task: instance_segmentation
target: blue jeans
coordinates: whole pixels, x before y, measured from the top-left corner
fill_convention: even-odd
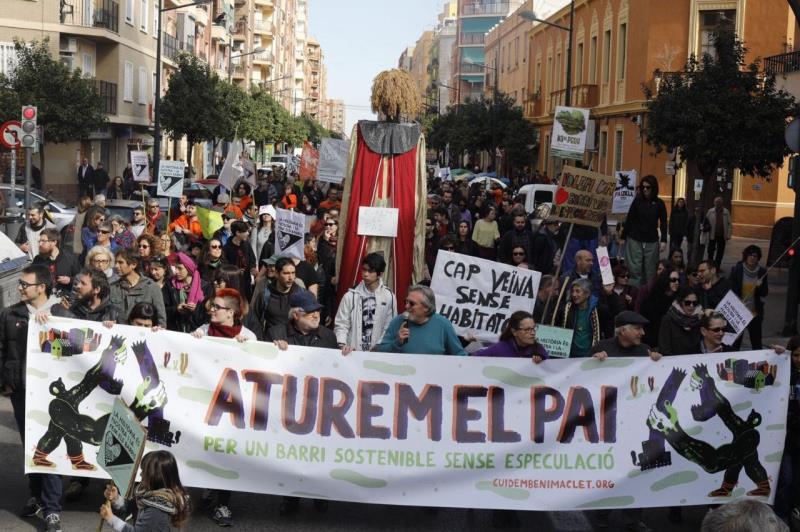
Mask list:
[[[587,250],[591,252],[594,258],[593,272],[599,273],[599,264],[596,252],[598,245],[598,238],[587,240],[572,238],[571,237],[564,252],[563,265],[561,271],[563,273],[573,270],[575,266],[575,254],[581,250]]]
[[[30,496],[34,497],[41,502],[43,507],[45,516],[54,513],[60,514],[61,510],[61,499],[63,487],[61,477],[57,475],[45,474],[28,474],[28,479]],[[24,447],[25,443],[25,389],[17,389],[11,394],[10,399],[12,404],[13,412]]]

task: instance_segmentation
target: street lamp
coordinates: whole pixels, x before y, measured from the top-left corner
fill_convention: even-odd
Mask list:
[[[230,83],[232,78],[233,66],[232,58],[239,58],[250,55],[257,54],[264,52],[266,49],[259,46],[250,52],[242,53],[235,55],[230,55],[229,59],[228,72],[228,82]]]
[[[157,37],[156,72],[154,110],[154,151],[153,158],[154,166],[153,170],[155,176],[158,176],[158,169],[160,161],[161,128],[160,121],[160,106],[161,72],[162,40],[162,13],[174,10],[195,6],[209,4],[213,0],[200,0],[190,3],[166,8],[162,8],[162,4],[163,0],[158,0],[156,7],[158,11],[157,24]],[[224,12],[214,19],[215,24],[221,23],[224,19]],[[191,165],[191,161],[187,164]]]
[[[520,17],[534,22],[538,22],[568,32],[567,63],[566,85],[565,106],[571,106],[572,64],[572,49],[574,22],[574,14],[575,0],[570,0],[570,12],[569,25],[567,27],[544,20],[537,17],[533,11],[523,11],[518,13]]]

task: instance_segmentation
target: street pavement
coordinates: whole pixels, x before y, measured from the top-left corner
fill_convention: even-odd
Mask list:
[[[308,501],[302,501],[300,513],[293,517],[279,517],[278,512],[280,497],[236,492],[230,505],[234,515],[234,525],[237,530],[279,531],[305,531],[316,530],[358,532],[367,531],[402,531],[417,532],[447,530],[480,531],[492,529],[490,510],[443,509],[433,512],[424,508],[332,502],[326,514],[318,514]],[[18,512],[27,500],[27,484],[23,475],[23,453],[9,401],[0,397],[0,483],[2,495],[0,499],[0,531],[32,531],[45,529],[43,520],[18,518]],[[592,512],[518,512],[522,530],[573,532],[592,531]],[[64,531],[96,530],[99,523],[97,511],[102,502],[103,482],[92,481],[79,502],[65,502],[62,517]],[[771,343],[785,344],[787,339],[781,336],[788,275],[786,269],[769,271],[770,292],[766,304],[764,327],[765,346]],[[651,509],[644,511],[644,521],[656,532],[686,532],[699,530],[706,507],[685,507],[683,524],[675,524],[668,521],[666,508]],[[728,244],[722,270],[727,274],[734,263],[739,260],[744,246],[753,243],[761,246],[765,257],[768,250],[768,241],[735,238]],[[207,531],[220,529],[204,511],[196,510],[186,530]],[[616,510],[611,517],[611,531],[623,530],[622,516]],[[200,500],[200,491],[191,490],[193,500]],[[743,349],[749,347],[749,338],[745,338]]]

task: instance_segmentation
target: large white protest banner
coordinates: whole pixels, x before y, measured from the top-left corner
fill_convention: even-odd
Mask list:
[[[143,151],[130,151],[131,167],[134,181],[141,182],[149,182],[150,180],[149,159],[147,153]]]
[[[550,152],[552,156],[571,159],[582,159],[584,154],[589,118],[589,109],[557,106],[555,110],[551,139]]]
[[[275,254],[295,258],[305,260],[304,247],[305,223],[305,215],[292,211],[284,209],[277,209],[275,225],[276,229],[275,246]]]
[[[185,164],[183,161],[161,160],[158,167],[158,176],[157,195],[167,197],[180,197],[183,193],[183,188]]]
[[[514,312],[519,310],[532,311],[534,300],[538,291],[541,273],[533,270],[522,269],[496,262],[440,250],[438,254],[431,282],[431,287],[435,293],[438,312],[450,320],[459,335],[473,334],[477,339],[485,341],[496,341],[507,318]]]
[[[619,171],[615,172],[616,184],[614,191],[612,202],[612,214],[627,214],[634,199],[636,194],[636,190],[637,174],[636,170],[630,170],[628,171]]]
[[[385,504],[538,510],[562,510],[720,504],[757,489],[773,498],[784,445],[790,358],[767,351],[665,357],[657,362],[642,358],[548,360],[536,365],[527,358],[457,357],[355,352],[344,358],[338,350],[294,347],[282,353],[272,344],[228,340],[118,325],[109,330],[95,322],[51,318],[47,325],[29,324],[24,460],[26,472],[104,478],[104,471],[74,470],[69,457],[81,453],[88,464],[96,464],[96,453],[116,397],[120,398],[149,429],[146,450],[169,449],[177,458],[182,481],[188,486]],[[724,480],[738,485],[729,497],[710,496]]]
[[[717,306],[715,310],[724,316],[728,323],[728,329],[723,338],[723,343],[730,345],[739,337],[753,318],[753,314],[736,295],[733,291],[729,290]]]
[[[319,158],[319,163],[317,169],[317,180],[320,181],[334,183],[338,184],[342,182],[346,173],[349,154],[349,142],[341,139],[323,138],[320,143]]]

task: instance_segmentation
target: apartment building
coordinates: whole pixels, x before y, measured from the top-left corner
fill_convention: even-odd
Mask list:
[[[495,89],[513,98],[517,106],[524,107],[528,99],[528,59],[529,49],[527,36],[533,25],[531,21],[519,15],[523,12],[533,12],[534,0],[526,0],[519,8],[492,28],[485,36],[485,55],[486,63],[490,68],[485,68],[486,81],[484,85],[484,93],[487,98],[491,98]]]
[[[326,98],[326,76],[323,52],[319,42],[315,38],[309,37],[306,47],[305,78],[306,85],[305,90],[307,97],[304,108],[304,112],[314,120],[321,123],[322,113],[322,105]]]
[[[450,103],[457,103],[472,99],[478,99],[483,97],[486,71],[485,42],[486,33],[509,14],[522,4],[522,0],[513,0],[501,2],[494,0],[458,0],[456,27],[456,46],[452,54],[453,76],[450,85],[456,88],[451,94]]]
[[[572,60],[571,105],[590,109],[596,136],[589,142],[593,147],[583,162],[598,171],[609,174],[617,170],[637,169],[639,175],[652,174],[658,177],[661,196],[669,205],[673,197],[685,197],[691,209],[695,200],[693,185],[700,174],[688,163],[674,176],[666,174],[666,154],[656,155],[643,137],[641,127],[647,119],[642,84],[657,87],[654,70],[667,72],[680,70],[690,54],[713,53],[713,32],[721,23],[732,26],[748,48],[747,61],[785,52],[788,44],[796,41],[796,21],[786,0],[684,0],[672,2],[653,0],[579,0],[575,2]],[[536,22],[529,33],[528,70],[529,96],[525,114],[538,128],[537,168],[551,176],[559,173],[560,161],[548,156],[554,108],[565,103],[568,32]],[[768,181],[742,176],[737,172],[722,175],[718,185],[731,205],[735,235],[767,239],[776,219],[792,215],[793,195],[785,185],[786,165]],[[569,25],[569,6],[553,14],[548,21],[565,26]]]
[[[273,19],[275,8],[274,0],[235,0],[235,17],[232,34],[233,47],[231,54],[231,71],[229,75],[236,84],[249,91],[253,86],[262,86],[265,81],[271,79],[274,66],[274,56],[273,51],[274,43],[273,34],[274,30]]]
[[[329,99],[324,101],[324,108],[325,108],[322,125],[326,128],[345,136],[345,105],[343,100]]]
[[[414,46],[409,46],[402,52],[399,58],[398,63],[398,68],[407,71],[411,72],[414,50]]]

